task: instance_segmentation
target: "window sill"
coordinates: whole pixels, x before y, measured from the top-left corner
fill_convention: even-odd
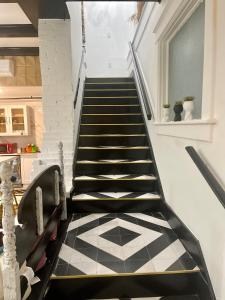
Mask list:
[[[212,138],[212,134],[213,126],[214,125],[216,124],[216,120],[215,120],[209,119],[211,120],[195,120],[187,121],[173,122],[175,121],[167,122],[155,122],[154,125],[156,126],[156,130],[157,134],[162,135],[176,137],[202,141],[211,142]]]

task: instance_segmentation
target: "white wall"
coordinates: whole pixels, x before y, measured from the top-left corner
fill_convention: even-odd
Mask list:
[[[73,87],[75,93],[75,91],[78,78],[78,74],[80,65],[80,61],[82,53],[82,32],[81,11],[81,3],[82,2],[79,1],[75,2],[67,2],[67,6],[69,11],[71,23],[71,47],[72,63],[72,67]]]
[[[87,77],[104,77],[128,76],[126,60],[126,56],[128,49],[128,41],[132,38],[135,27],[136,26],[128,21],[129,17],[136,11],[136,1],[130,1],[126,2],[120,1],[119,2],[113,1],[89,1],[84,2],[85,14],[86,41],[87,57]]]
[[[225,300],[225,210],[209,187],[185,150],[185,146],[194,146],[196,150],[200,153],[225,187],[224,157],[225,149],[225,141],[224,137],[225,127],[225,87],[224,83],[225,73],[225,37],[224,33],[225,23],[225,0],[218,0],[216,5],[212,9],[208,10],[206,17],[206,28],[205,43],[209,43],[212,39],[215,47],[215,54],[212,61],[215,67],[213,77],[214,79],[204,86],[203,97],[203,103],[210,91],[213,91],[210,104],[212,108],[212,115],[218,122],[214,125],[206,125],[212,127],[212,134],[208,140],[202,141],[195,139],[194,137],[199,125],[183,126],[183,131],[189,130],[190,139],[182,137],[182,130],[179,137],[175,137],[167,131],[166,135],[159,134],[158,125],[151,121],[147,121],[148,128],[153,145],[155,155],[166,199],[178,215],[200,241],[209,272],[216,295],[216,299],[221,300]],[[155,31],[160,31],[162,26],[166,26],[178,8],[180,4],[191,2],[184,0],[163,0],[160,5],[156,4],[148,3],[148,8],[154,8],[148,10],[151,14],[146,25],[146,30],[136,35],[135,46],[137,53],[148,88],[151,92],[151,96],[156,108],[158,107],[159,93],[158,63],[159,53],[158,42]],[[215,19],[212,30],[214,32],[213,36],[208,30],[212,15],[214,14]],[[212,48],[208,47],[205,53],[205,63],[209,54],[213,54]],[[212,0],[206,0],[206,5],[213,5]],[[170,125],[171,130],[176,131],[176,125]],[[205,68],[204,76],[208,76],[208,70]]]
[[[44,128],[42,152],[39,157],[42,161],[44,167],[45,164],[50,165],[58,163],[58,146],[59,141],[62,141],[64,145],[65,171],[67,190],[71,188],[72,170],[73,144],[73,103],[74,97],[71,59],[71,47],[70,24],[70,20],[39,20],[40,54],[41,71],[43,87],[43,108]],[[33,176],[35,176],[38,171],[38,167],[34,163],[34,172]]]

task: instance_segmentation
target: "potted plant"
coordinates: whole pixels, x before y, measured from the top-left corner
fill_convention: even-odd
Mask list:
[[[170,104],[163,104],[162,119],[163,122],[169,122],[170,107]]]
[[[194,97],[192,96],[188,96],[184,98],[183,108],[184,108],[185,113],[184,120],[192,120],[193,118],[192,111],[193,113],[194,105]]]
[[[176,101],[175,105],[174,106],[174,110],[175,114],[174,119],[175,123],[177,121],[181,121],[181,114],[183,110],[183,102],[181,101]]]

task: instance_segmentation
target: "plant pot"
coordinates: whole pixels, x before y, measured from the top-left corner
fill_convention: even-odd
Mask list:
[[[193,115],[192,113],[194,109],[194,104],[193,100],[188,100],[190,101],[184,101],[183,106],[185,114],[184,119],[186,121],[191,120],[193,119]]]
[[[162,116],[162,122],[169,122],[170,108],[168,107],[163,107]]]
[[[175,104],[174,107],[175,116],[174,119],[175,123],[177,121],[181,121],[181,114],[183,110],[183,104],[180,102],[179,102]]]

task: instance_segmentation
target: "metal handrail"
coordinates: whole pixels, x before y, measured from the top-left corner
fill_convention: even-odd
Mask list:
[[[199,155],[195,149],[191,146],[184,147],[188,153],[203,176],[220,202],[223,206],[225,209],[225,191],[221,184],[220,184],[218,180],[208,167],[201,157]]]
[[[135,72],[137,76],[138,84],[140,88],[144,104],[145,109],[146,111],[147,117],[150,121],[151,120],[153,116],[154,119],[154,114],[148,94],[143,78],[141,73],[139,63],[137,59],[137,56],[135,52],[131,42],[129,44],[132,56],[132,59],[134,64]]]
[[[74,101],[74,109],[75,109],[77,101],[79,91],[80,83],[80,79],[82,67],[84,59],[84,55],[86,51],[84,47],[83,47],[82,52],[79,68],[78,75],[78,79],[77,83],[75,96]]]

